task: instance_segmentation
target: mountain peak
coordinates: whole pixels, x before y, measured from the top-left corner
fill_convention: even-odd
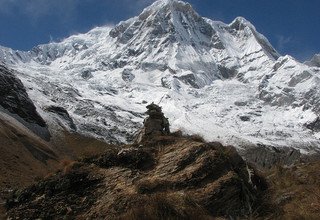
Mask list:
[[[320,67],[320,54],[315,54],[310,61],[306,61],[305,64],[310,65],[308,66]]]
[[[68,111],[79,132],[104,139],[111,143],[132,141],[131,131],[141,125],[142,104],[151,99],[156,103],[164,106],[164,113],[169,113],[174,119],[171,123],[177,128],[181,128],[188,132],[200,133],[210,140],[224,139],[225,143],[236,143],[238,138],[254,143],[287,146],[293,143],[305,146],[303,139],[318,146],[320,133],[311,133],[320,111],[318,103],[320,99],[319,78],[317,74],[320,70],[315,67],[311,68],[291,59],[282,58],[263,35],[259,33],[251,23],[242,17],[238,17],[230,24],[210,20],[202,17],[194,11],[191,5],[183,1],[175,0],[156,1],[139,15],[112,27],[97,28],[87,33],[69,37],[61,42],[38,46],[31,51],[21,52],[6,48],[0,48],[0,59],[17,70],[28,91],[46,118],[49,106],[60,106]],[[71,124],[68,118],[62,117],[63,122],[67,125]],[[269,123],[269,117],[275,118],[276,123]],[[221,132],[211,132],[222,128]]]
[[[157,1],[156,1],[151,5],[147,8],[161,8],[167,6],[185,5],[190,5],[190,4],[183,1],[175,0],[159,0]]]
[[[260,45],[268,56],[273,59],[276,60],[281,56],[275,49],[268,40],[267,38],[258,32],[253,24],[243,17],[240,16],[236,18],[229,24],[230,25],[228,26],[237,31],[244,31],[249,35],[253,35],[256,39],[256,40]]]
[[[199,16],[194,10],[190,4],[186,2],[177,0],[158,0],[148,7],[143,10],[142,14],[151,14],[161,12],[166,12],[179,11],[185,13],[191,13],[196,15]]]
[[[159,38],[170,38],[171,41],[188,42],[201,41],[205,39],[210,42],[213,32],[213,28],[197,13],[194,10],[190,4],[182,1],[174,0],[160,0],[145,8],[139,16],[121,23],[114,28],[110,33],[110,36],[114,38],[118,38],[119,42],[126,43],[132,39],[137,39],[137,36],[142,33],[148,33],[152,39]]]
[[[255,28],[248,20],[243,17],[239,16],[240,17],[237,17],[231,22],[230,27],[231,27],[237,30],[242,30],[246,27],[250,27],[248,28],[255,30]]]

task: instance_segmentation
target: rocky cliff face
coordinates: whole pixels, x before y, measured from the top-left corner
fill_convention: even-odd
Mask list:
[[[42,117],[38,113],[34,104],[31,99],[30,99],[22,82],[15,76],[14,71],[9,69],[3,65],[0,65],[0,111],[8,113],[14,117],[31,130],[36,134],[47,140],[51,137],[50,136],[46,123]]]
[[[33,103],[28,96],[25,88],[21,81],[14,75],[12,70],[10,70],[4,66],[0,64],[0,105],[5,109],[11,113],[19,116],[27,122],[36,124],[42,127],[46,126],[45,122],[37,112],[35,107]]]

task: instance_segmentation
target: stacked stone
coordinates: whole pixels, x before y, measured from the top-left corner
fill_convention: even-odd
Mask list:
[[[144,122],[145,135],[149,136],[154,135],[166,135],[170,134],[169,124],[168,120],[164,115],[162,111],[161,107],[153,103],[149,105],[148,104],[147,109],[148,109],[146,113],[150,116]]]

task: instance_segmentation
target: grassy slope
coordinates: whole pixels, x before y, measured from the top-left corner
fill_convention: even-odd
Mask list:
[[[65,160],[73,160],[100,154],[107,149],[116,148],[99,140],[82,136],[78,134],[65,132],[61,137],[51,142],[50,144],[35,136],[22,126],[17,123],[6,118],[0,117],[0,153],[1,157],[0,164],[0,195],[5,195],[4,189],[25,187],[35,182],[35,180],[45,176],[50,172],[54,172],[65,164]],[[320,213],[320,160],[310,163],[301,163],[289,168],[285,168],[281,166],[274,167],[264,173],[269,184],[269,190],[266,196],[269,202],[273,203],[274,209],[270,215],[270,219],[319,219]],[[166,197],[159,194],[159,198],[154,197],[158,201],[169,202]],[[4,211],[0,205],[0,219],[4,218],[1,214]],[[0,197],[0,204],[4,202]],[[134,215],[138,213],[127,213]]]
[[[49,143],[41,139],[20,123],[13,118],[3,113],[0,113],[0,191],[0,219],[3,219],[3,208],[4,198],[8,194],[8,190],[20,188],[28,186],[51,173],[55,172],[69,160],[75,160],[82,157],[95,155],[104,151],[109,145],[101,141],[95,139],[82,136],[78,134],[73,134],[65,132],[59,137]]]
[[[269,171],[266,174],[270,187],[270,199],[274,202],[275,212],[273,218],[306,220],[319,219],[320,215],[320,160],[315,162],[307,163],[301,163],[291,167],[285,168],[281,166],[275,167]]]

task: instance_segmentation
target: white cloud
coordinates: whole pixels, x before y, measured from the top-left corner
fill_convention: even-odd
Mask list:
[[[0,14],[6,14],[15,15],[18,13],[23,14],[35,21],[44,16],[51,15],[55,15],[58,19],[63,20],[67,20],[72,18],[77,12],[77,8],[81,3],[88,2],[91,4],[109,4],[112,0],[0,0]],[[156,1],[157,0],[117,0],[122,6],[135,13],[139,12],[140,10]]]
[[[293,40],[291,36],[287,37],[280,35],[279,35],[275,38],[277,38],[277,49],[281,51],[286,48],[286,45],[290,44],[294,41]]]
[[[64,27],[70,27],[77,19],[87,16],[84,14],[79,14],[84,5],[94,5],[98,6],[108,7],[110,3],[115,4],[114,0],[0,0],[0,15],[13,16],[23,16],[29,20],[30,24],[37,26],[42,19],[48,19],[46,18],[55,19],[55,23],[60,23]],[[129,16],[133,16],[136,15],[142,11],[142,9],[150,5],[157,0],[116,0],[116,4],[117,4],[124,9],[124,13],[128,13]],[[111,18],[107,17],[106,23],[118,23],[115,21]]]
[[[18,13],[24,14],[31,19],[35,21],[40,18],[44,16],[51,15],[56,15],[60,20],[71,18],[75,11],[78,4],[80,0],[22,0],[0,0],[0,14],[7,14],[14,15]]]
[[[151,5],[152,3],[156,1],[157,0],[133,0],[135,1],[131,0],[125,0],[123,1],[125,6],[129,8],[129,10],[130,10],[136,13],[140,11],[147,6]]]

